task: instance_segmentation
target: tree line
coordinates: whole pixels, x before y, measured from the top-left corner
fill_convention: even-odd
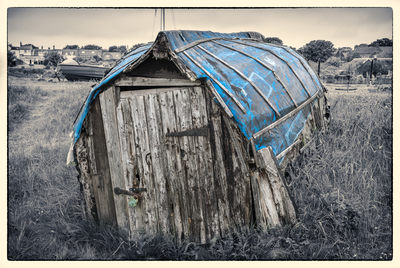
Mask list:
[[[97,45],[92,44],[88,44],[90,45],[87,45],[80,47],[77,45],[67,45],[62,49],[83,49],[94,50],[98,50],[102,49],[102,47]],[[124,53],[127,51],[127,47],[124,45],[120,46],[112,45],[114,46],[110,46],[108,49],[109,52],[120,52]]]
[[[313,40],[308,43],[302,47],[298,49],[291,47],[294,50],[298,52],[304,56],[308,61],[313,61],[318,63],[318,76],[320,73],[320,64],[328,60],[332,56],[335,51],[334,45],[332,42],[324,40]],[[372,42],[369,45],[365,44],[358,45],[361,46],[375,47],[384,46],[392,46],[392,40],[386,38],[382,38]],[[279,45],[283,45],[283,41],[277,37],[266,37],[263,42]]]

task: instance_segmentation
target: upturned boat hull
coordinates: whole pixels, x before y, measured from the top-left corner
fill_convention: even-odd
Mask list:
[[[108,69],[109,68],[98,66],[82,65],[60,64],[59,65],[59,69],[60,71],[64,76],[67,80],[75,81],[78,80],[100,80],[104,75]]]

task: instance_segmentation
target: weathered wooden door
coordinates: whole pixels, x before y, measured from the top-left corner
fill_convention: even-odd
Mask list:
[[[126,196],[130,230],[137,231],[172,233],[181,237],[185,237],[204,242],[208,238],[213,237],[218,229],[218,220],[217,205],[212,202],[213,174],[213,167],[209,133],[205,91],[203,87],[182,87],[178,88],[160,88],[141,90],[120,91],[120,99],[116,110],[123,174],[125,180],[126,188],[146,188],[146,191],[141,193],[137,203],[132,196]]]

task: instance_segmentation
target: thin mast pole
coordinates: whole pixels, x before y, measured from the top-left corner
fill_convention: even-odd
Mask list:
[[[163,14],[163,10],[161,7],[160,12],[160,31],[162,31],[163,16],[162,12]]]
[[[165,8],[163,8],[162,11],[162,17],[163,25],[162,30],[165,31]]]

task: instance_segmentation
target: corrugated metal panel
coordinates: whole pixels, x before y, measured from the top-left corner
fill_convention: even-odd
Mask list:
[[[247,139],[251,138],[258,132],[294,109],[322,90],[322,86],[318,78],[305,60],[291,49],[262,42],[262,35],[247,32],[228,34],[194,31],[167,31],[159,34],[158,38],[165,34],[171,50],[175,53],[180,61],[198,78],[205,78],[210,81],[231,112],[236,123]],[[260,149],[271,146],[276,155],[292,144],[302,130],[306,119],[310,112],[309,108],[305,107],[295,116],[287,120],[274,129],[260,135],[255,139],[256,149]],[[93,100],[98,93],[100,87],[109,82],[127,67],[133,64],[137,58],[145,52],[150,46],[137,49],[137,54],[127,55],[92,91],[88,99]],[[82,114],[75,128],[75,141],[79,138],[80,128],[91,101],[87,101],[84,109],[86,113]]]

